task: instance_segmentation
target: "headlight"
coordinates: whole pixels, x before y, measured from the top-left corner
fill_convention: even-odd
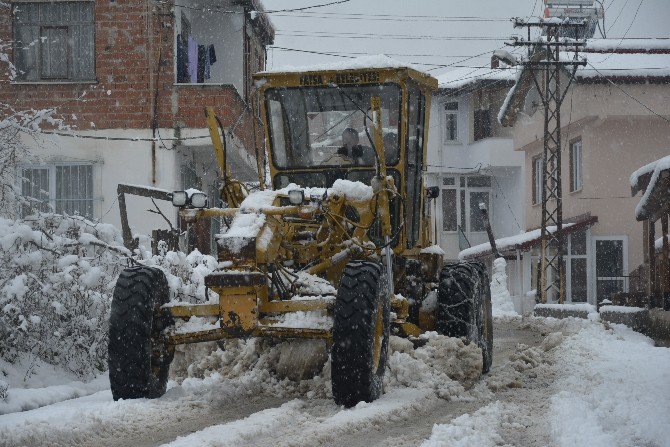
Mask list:
[[[299,205],[303,203],[304,197],[304,191],[299,189],[295,189],[297,190],[291,190],[288,192],[289,202],[293,205]]]
[[[184,191],[176,191],[172,193],[172,202],[173,206],[180,207],[185,206],[187,202],[188,198],[187,193]]]
[[[207,206],[208,198],[206,194],[199,192],[197,193],[193,193],[190,198],[190,204],[195,208],[204,208]]]

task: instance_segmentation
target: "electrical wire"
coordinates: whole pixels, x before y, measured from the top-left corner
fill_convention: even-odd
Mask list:
[[[291,32],[283,32],[279,31],[275,33],[277,36],[296,37],[329,38],[371,39],[398,40],[424,40],[428,39],[435,40],[458,41],[505,41],[509,38],[482,36],[446,36],[424,35],[390,34],[364,33],[353,33],[341,32],[343,33],[300,30],[296,30]]]
[[[589,65],[597,72],[606,80],[612,85],[618,89],[628,97],[633,100],[653,114],[667,122],[670,123],[670,119],[666,117],[659,114],[652,109],[641,101],[633,96],[627,92],[617,84],[610,79],[589,62],[587,60],[587,64]]]

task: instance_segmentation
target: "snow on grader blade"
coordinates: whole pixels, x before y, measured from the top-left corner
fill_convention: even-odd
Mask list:
[[[330,347],[332,390],[336,404],[350,407],[361,401],[372,401],[380,396],[391,334],[409,338],[419,343],[422,332],[435,330],[450,336],[466,337],[483,348],[485,369],[489,369],[492,338],[490,296],[484,267],[465,263],[443,265],[442,251],[432,241],[429,201],[438,197],[439,188],[425,188],[423,183],[431,92],[438,86],[435,79],[414,69],[387,63],[375,63],[367,67],[350,66],[318,71],[262,73],[254,75],[264,128],[270,179],[261,178],[261,190],[251,193],[231,175],[220,123],[208,107],[207,120],[223,182],[220,198],[229,208],[208,208],[206,198],[193,191],[173,192],[172,201],[187,224],[210,218],[224,218],[229,228],[218,238],[219,269],[207,276],[204,282],[210,293],[218,295],[218,304],[168,305],[162,271],[142,266],[123,273],[117,282],[110,323],[110,376],[114,398],[155,397],[163,393],[175,345],[243,337],[269,337],[277,339],[322,339]],[[219,326],[192,332],[175,330],[173,321],[193,317],[216,317]]]

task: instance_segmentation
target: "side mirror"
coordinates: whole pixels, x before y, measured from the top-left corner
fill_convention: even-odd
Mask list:
[[[439,197],[440,190],[438,186],[434,186],[430,187],[426,187],[426,195],[428,199],[434,199],[438,197]]]
[[[185,206],[188,200],[188,196],[186,192],[184,191],[176,191],[172,193],[172,202],[173,206],[178,207],[180,207]]]

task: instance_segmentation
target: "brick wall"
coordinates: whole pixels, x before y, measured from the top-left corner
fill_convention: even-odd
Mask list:
[[[96,83],[66,84],[11,84],[6,64],[0,65],[0,103],[8,103],[18,110],[56,108],[57,116],[78,129],[151,129],[154,109],[154,94],[158,83],[157,122],[159,128],[191,127],[189,128],[205,128],[203,107],[214,106],[225,127],[232,126],[242,114],[242,119],[235,132],[249,150],[253,150],[252,115],[236,90],[231,86],[200,85],[196,86],[174,86],[174,52],[173,18],[170,7],[155,2],[119,0],[96,0],[94,9],[95,27],[95,49]],[[11,10],[0,5],[0,44],[12,41]]]

